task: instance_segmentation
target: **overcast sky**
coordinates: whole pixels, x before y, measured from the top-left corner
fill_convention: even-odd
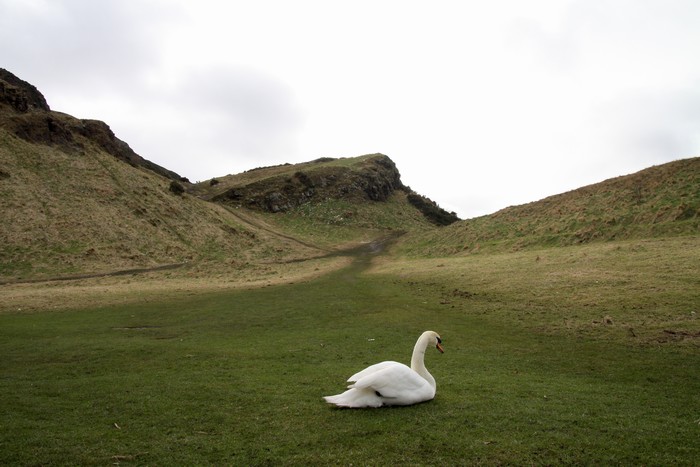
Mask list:
[[[196,182],[265,165],[302,162],[322,157],[348,157],[380,152],[395,160],[405,184],[463,218],[480,216],[672,160],[700,156],[700,0],[484,0],[480,1],[298,0],[215,1],[211,0],[0,0],[0,65],[39,88],[52,108],[78,117],[103,120],[140,155]]]

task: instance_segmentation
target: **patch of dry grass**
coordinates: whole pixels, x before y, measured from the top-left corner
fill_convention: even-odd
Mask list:
[[[700,347],[700,237],[679,237],[675,238],[624,241],[504,253],[426,259],[384,258],[372,269],[372,274],[393,275],[424,288],[427,296],[439,296],[444,307],[456,307],[468,314],[479,314],[496,321],[541,332],[620,340],[631,343],[658,343],[677,341]]]
[[[351,258],[338,256],[286,263],[227,265],[217,264],[203,264],[187,266],[177,269],[125,275],[96,277],[83,279],[24,283],[12,283],[0,285],[0,313],[27,313],[92,308],[133,303],[149,303],[223,290],[265,287],[284,284],[306,282],[346,266],[351,262]]]
[[[369,201],[360,207],[355,203],[340,199],[327,199],[317,203],[304,204],[284,213],[261,213],[260,217],[265,219],[278,229],[288,233],[296,238],[327,248],[341,248],[346,245],[369,241],[408,230],[414,232],[435,231],[436,227],[432,224],[416,209],[408,203],[406,192],[396,191],[384,202]]]
[[[523,205],[505,208],[491,215],[461,221],[439,230],[411,233],[402,240],[401,252],[419,257],[428,255],[441,256],[456,254],[462,255],[487,252],[512,251],[589,243],[597,241],[622,240],[626,239],[696,235],[700,230],[700,158],[690,158],[646,169],[637,173],[612,179]]]

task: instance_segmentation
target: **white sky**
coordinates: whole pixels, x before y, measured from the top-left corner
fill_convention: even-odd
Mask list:
[[[411,1],[257,0],[253,1],[171,0],[0,0],[0,65],[34,85],[44,94],[51,108],[81,118],[102,119],[139,154],[196,182],[261,166],[381,152],[395,160],[405,184],[463,218],[487,214],[510,205],[521,204],[673,160],[700,155],[700,2],[695,0],[437,0]]]

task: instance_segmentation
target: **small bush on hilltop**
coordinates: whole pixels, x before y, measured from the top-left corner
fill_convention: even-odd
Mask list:
[[[449,225],[460,220],[455,212],[448,212],[440,207],[433,201],[423,196],[414,193],[410,193],[407,198],[410,203],[419,210],[434,224],[444,226]]]

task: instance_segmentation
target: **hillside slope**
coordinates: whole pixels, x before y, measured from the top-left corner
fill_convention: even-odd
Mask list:
[[[458,220],[426,198],[412,192],[401,183],[399,172],[391,159],[380,154],[346,159],[324,159],[302,164],[261,168],[195,185],[190,184],[187,179],[136,154],[127,144],[117,138],[105,122],[81,119],[51,110],[43,95],[35,87],[0,68],[0,216],[0,282],[159,267],[192,262],[215,262],[219,265],[245,265],[251,262],[283,262],[321,256],[343,245],[369,240],[407,229],[431,229],[435,223]]]
[[[364,241],[410,231],[422,231],[456,222],[459,218],[453,213],[448,213],[427,197],[417,194],[401,182],[399,171],[393,161],[382,153],[348,158],[323,158],[300,164],[287,164],[253,169],[240,174],[230,175],[199,183],[190,188],[189,192],[197,196],[223,205],[232,210],[249,209],[280,229],[298,238],[329,248],[351,242]]]
[[[105,272],[209,260],[240,264],[261,258],[282,260],[316,256],[324,252],[252,226],[223,207],[181,192],[186,179],[137,155],[123,142],[117,139],[106,124],[91,120],[82,120],[51,110],[39,90],[4,70],[0,70],[0,269],[0,279],[10,280]]]
[[[179,195],[170,190],[172,181],[145,169],[128,165],[85,141],[83,151],[66,152],[42,145],[30,144],[0,129],[0,198],[0,214],[3,220],[0,230],[0,278],[24,278],[151,267],[168,264],[207,260],[246,262],[275,252],[278,257],[296,258],[320,254],[316,250],[304,247],[251,228],[221,206],[185,194]]]
[[[617,239],[690,235],[700,234],[700,158],[690,158],[652,167],[630,175],[615,178],[524,205],[509,207],[487,216],[461,221],[438,231],[406,236],[399,250],[412,255],[441,255],[462,254],[479,251],[568,245]]]

